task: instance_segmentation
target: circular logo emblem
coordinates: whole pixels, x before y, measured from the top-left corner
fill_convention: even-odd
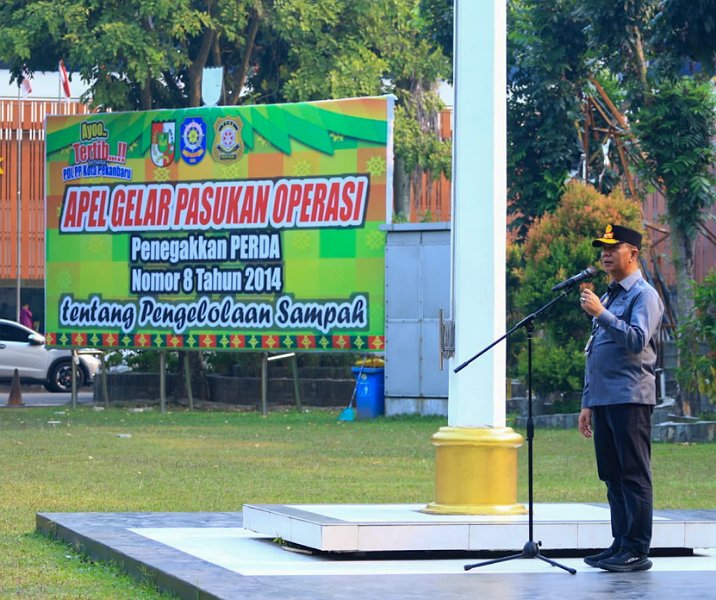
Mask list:
[[[244,150],[241,138],[241,131],[242,125],[241,120],[227,117],[222,117],[216,120],[214,127],[215,133],[215,143],[212,149],[212,154],[215,160],[224,161],[231,161],[241,159]]]

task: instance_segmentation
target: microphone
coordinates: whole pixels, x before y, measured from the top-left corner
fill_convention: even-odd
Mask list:
[[[597,274],[598,270],[594,267],[590,266],[583,271],[576,275],[557,284],[550,289],[554,292],[561,290],[565,288],[570,288],[576,284],[580,282],[591,278]]]

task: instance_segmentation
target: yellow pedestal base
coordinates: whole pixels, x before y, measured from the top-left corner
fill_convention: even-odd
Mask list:
[[[517,485],[517,451],[524,439],[510,428],[479,428],[443,427],[431,437],[436,449],[436,499],[422,511],[433,514],[509,515],[526,514],[528,510],[521,504],[516,503]]]

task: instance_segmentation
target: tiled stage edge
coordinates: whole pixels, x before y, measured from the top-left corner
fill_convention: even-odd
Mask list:
[[[288,552],[271,542],[273,536],[252,534],[245,527],[242,512],[219,513],[38,513],[35,520],[38,532],[68,544],[92,559],[111,563],[139,580],[148,581],[184,600],[353,600],[361,599],[412,600],[434,597],[443,600],[462,600],[478,593],[485,600],[502,600],[506,597],[523,598],[601,598],[613,595],[615,589],[632,588],[636,577],[640,582],[630,597],[637,600],[683,597],[692,600],[711,600],[716,553],[702,550],[695,555],[655,549],[654,569],[648,573],[607,576],[582,564],[583,550],[561,551],[565,562],[580,572],[578,580],[537,560],[512,561],[464,573],[464,556],[486,556],[481,552],[459,553],[450,560],[446,554],[400,555],[386,561],[388,555],[323,553],[316,555]],[[661,536],[662,525],[681,530],[696,548],[716,548],[716,510],[690,511],[657,511],[657,535]],[[385,529],[398,510],[414,511],[414,507],[354,505],[354,512],[347,506],[326,506],[319,522],[349,527],[364,526]],[[509,551],[521,550],[528,532],[525,520],[520,523],[481,523],[495,530],[516,527],[511,535],[516,543]],[[295,519],[296,530],[302,530],[296,517],[316,511],[317,506],[283,506]],[[442,517],[450,528],[477,525],[468,517]],[[543,537],[545,553],[554,548],[554,539]],[[410,516],[414,521],[439,519],[423,514]],[[584,505],[586,512],[593,516],[600,506]],[[536,505],[537,518],[544,512],[543,505]],[[434,531],[430,538],[433,543],[438,539]],[[373,513],[372,521],[365,519],[367,513]],[[548,530],[537,528],[540,537]],[[581,522],[578,528],[588,526],[590,522]],[[203,545],[197,550],[197,538]],[[555,505],[560,510],[568,505]]]
[[[528,538],[528,516],[454,516],[432,515],[421,512],[425,505],[244,505],[243,526],[247,529],[321,551],[334,552],[445,551],[520,551]],[[534,539],[543,541],[545,549],[578,550],[609,546],[612,541],[608,507],[599,505],[579,504],[536,504],[534,508]],[[654,518],[652,548],[696,548],[716,546],[716,520],[712,511],[657,511]]]

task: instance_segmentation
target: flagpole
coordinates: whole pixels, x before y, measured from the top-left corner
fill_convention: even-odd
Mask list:
[[[21,221],[22,199],[21,189],[22,181],[22,162],[21,155],[22,149],[21,145],[22,137],[22,111],[21,88],[18,83],[18,102],[17,106],[18,116],[17,143],[17,203],[16,207],[17,211],[16,242],[17,253],[16,276],[16,320],[20,322],[21,302]]]

